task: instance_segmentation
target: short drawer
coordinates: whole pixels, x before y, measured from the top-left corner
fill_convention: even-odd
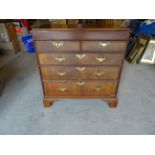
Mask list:
[[[60,82],[54,81],[55,82],[48,81],[44,81],[43,84],[44,88],[45,96],[79,96],[81,95],[80,88],[80,86],[79,88],[76,82],[58,81]]]
[[[63,53],[59,54],[61,53],[39,53],[38,55],[40,64],[43,65],[121,65],[123,57],[123,54],[121,53],[114,53],[110,54],[106,53],[98,53],[77,54],[72,53],[68,54]]]
[[[74,66],[76,67],[68,66],[41,66],[41,73],[44,80],[75,80],[79,79],[88,80],[94,80],[111,79],[118,79],[120,68],[121,67],[112,67],[108,66],[106,67],[102,66],[94,67],[96,66],[89,67],[91,66]]]
[[[117,85],[117,81],[100,81],[96,82],[92,81],[88,81],[87,83],[86,81],[83,87],[81,87],[81,91],[82,95],[91,96],[115,96],[116,92]]]
[[[70,51],[74,52],[75,51],[79,51],[80,49],[80,43],[77,41],[36,41],[35,44],[36,48],[38,52],[53,52],[66,51],[66,52]]]
[[[103,52],[101,51],[105,52],[103,51],[110,52],[125,52],[127,44],[127,42],[125,41],[83,41],[82,44],[82,50],[85,51],[89,51],[93,52],[95,51],[99,52],[99,51]]]
[[[104,81],[98,82],[90,81],[86,81],[82,80],[84,81],[44,81],[43,83],[45,94],[45,96],[82,96],[115,96],[116,92],[117,85],[117,81]]]

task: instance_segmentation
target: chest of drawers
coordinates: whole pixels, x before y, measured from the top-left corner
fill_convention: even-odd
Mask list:
[[[32,32],[35,42],[37,52],[37,56],[41,78],[44,95],[44,99],[43,102],[45,107],[49,107],[54,101],[68,99],[101,99],[105,101],[112,107],[116,107],[117,103],[117,93],[124,56],[126,49],[130,32],[129,29],[107,29],[103,28],[83,29],[66,29],[59,28],[55,29],[34,29]]]

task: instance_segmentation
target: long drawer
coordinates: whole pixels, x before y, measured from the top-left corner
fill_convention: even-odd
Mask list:
[[[32,33],[35,40],[70,40],[128,40],[129,36],[129,30],[128,28],[124,29],[96,29],[96,28],[94,29],[59,29],[35,29],[30,33]]]
[[[78,54],[70,53],[71,54],[65,53],[39,53],[38,55],[39,61],[41,65],[121,65],[123,57],[123,54],[119,53],[107,54],[109,53],[85,53],[81,54],[77,53]]]
[[[89,96],[114,96],[116,93],[117,85],[117,81],[103,81],[99,82],[89,81],[54,81],[44,81],[43,83],[45,94],[45,96],[82,96],[80,95]]]
[[[75,51],[79,51],[80,49],[80,42],[76,41],[36,41],[35,43],[36,49],[37,47],[38,52],[51,52],[53,51],[58,52],[62,52],[63,50],[63,52],[67,51],[65,52],[71,51],[71,52]]]
[[[82,50],[84,51],[95,52],[93,51],[100,52],[98,51],[105,52],[103,51],[110,52],[117,52],[119,51],[124,52],[126,48],[127,44],[127,42],[125,41],[82,41]]]
[[[121,67],[113,67],[105,66],[107,67],[101,66],[96,67],[92,66],[93,67],[87,66],[74,66],[76,67],[68,66],[41,66],[41,70],[42,76],[44,80],[73,80],[82,79],[86,80],[93,79],[95,80],[100,79],[100,80],[105,79],[118,79],[120,68]]]

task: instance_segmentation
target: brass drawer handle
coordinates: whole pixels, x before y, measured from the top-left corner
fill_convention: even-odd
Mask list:
[[[110,43],[108,42],[99,42],[98,44],[103,48],[107,47]]]
[[[106,57],[98,57],[100,56],[96,57],[96,59],[98,62],[102,62],[106,61]]]
[[[85,85],[85,82],[77,82],[77,85],[80,86]]]
[[[85,70],[87,68],[85,67],[76,67],[77,70],[81,72]]]
[[[65,57],[56,57],[55,59],[60,62],[61,62],[65,61]]]
[[[76,54],[76,56],[78,59],[82,59],[87,56],[84,54]]]
[[[98,76],[103,76],[104,74],[104,72],[95,72],[95,75]]]
[[[61,76],[61,77],[66,75],[66,72],[57,72],[57,75]]]
[[[67,91],[67,88],[63,86],[62,86],[57,89],[62,92],[63,92]]]
[[[101,91],[101,89],[102,88],[98,87],[94,90],[99,91]]]
[[[54,41],[52,42],[53,46],[55,46],[57,48],[63,47],[63,42],[58,42]]]

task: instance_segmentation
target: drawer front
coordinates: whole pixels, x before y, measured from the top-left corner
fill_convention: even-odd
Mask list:
[[[78,54],[68,54],[60,53],[62,54],[54,53],[39,53],[38,58],[39,56],[39,61],[41,65],[121,65],[123,57],[123,54],[119,53],[111,54],[103,53],[96,53]]]
[[[55,51],[53,52],[64,51],[79,51],[80,49],[80,43],[77,41],[36,41],[35,44],[36,48],[38,52],[51,52]]]
[[[128,40],[129,38],[130,33],[130,29],[101,29],[103,28],[96,29],[98,28],[92,29],[65,29],[59,28],[61,29],[44,29],[32,30],[31,33],[33,34],[34,40]]]
[[[82,50],[84,51],[88,51],[92,52],[97,51],[97,52],[101,51],[105,52],[103,51],[110,52],[116,52],[120,51],[121,52],[125,52],[127,44],[127,42],[125,41],[83,41],[82,44]]]
[[[88,81],[90,82],[85,82],[85,84],[82,88],[81,86],[81,91],[82,95],[91,96],[115,96],[116,93],[117,83],[116,81],[105,81],[97,82],[91,81],[93,82]]]
[[[106,67],[100,66],[96,67],[84,66],[78,66],[74,67],[66,66],[48,66],[42,66],[41,69],[42,76],[44,80],[75,80],[79,79],[88,80],[95,79],[93,80],[101,79],[99,80],[106,79],[118,79],[120,68],[121,67]]]
[[[80,88],[76,83],[77,82],[68,82],[64,81],[56,82],[57,81],[52,82],[44,81],[43,84],[44,88],[45,96],[79,96],[81,95]]]
[[[43,86],[44,84],[45,96],[82,96],[115,96],[117,83],[116,81],[104,81],[100,82],[88,81],[62,81],[58,82],[54,81],[44,81]]]

